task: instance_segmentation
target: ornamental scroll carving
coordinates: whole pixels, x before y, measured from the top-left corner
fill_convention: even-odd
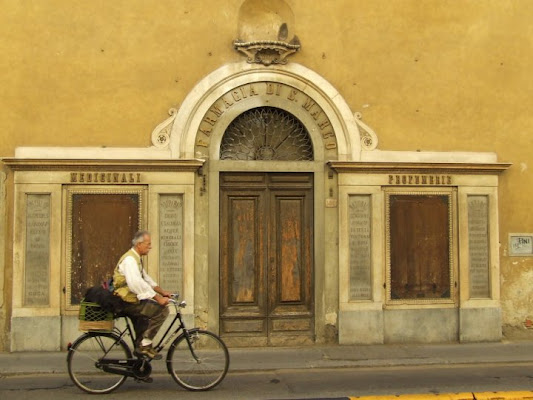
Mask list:
[[[175,119],[178,112],[178,108],[170,108],[168,112],[170,117],[155,127],[151,135],[152,143],[154,147],[161,149],[168,148],[170,141],[170,136]]]
[[[366,124],[362,121],[362,114],[359,112],[355,112],[354,115],[356,124],[358,125],[360,133],[360,137],[362,149],[369,151],[376,149],[378,143],[378,139],[376,134],[373,129]]]

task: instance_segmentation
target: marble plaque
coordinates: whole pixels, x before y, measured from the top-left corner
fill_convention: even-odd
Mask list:
[[[28,194],[26,206],[26,237],[24,282],[25,286],[24,295],[24,306],[45,306],[49,305],[49,284],[50,250],[50,194]]]
[[[159,286],[164,289],[175,292],[182,293],[183,275],[183,194],[161,194],[159,200]]]
[[[489,245],[488,196],[480,195],[470,195],[467,200],[468,208],[468,226],[469,248],[469,276],[470,298],[490,298],[489,271]]]
[[[533,234],[529,233],[510,233],[509,236],[509,256],[533,256]]]
[[[350,293],[350,300],[370,300],[372,295],[371,284],[371,199],[370,195],[350,195],[348,202],[348,222],[349,244]]]

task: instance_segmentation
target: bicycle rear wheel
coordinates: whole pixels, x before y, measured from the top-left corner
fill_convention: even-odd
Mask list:
[[[67,358],[68,371],[72,380],[78,388],[88,393],[97,394],[102,394],[109,393],[119,387],[127,378],[126,376],[105,372],[99,367],[99,361],[103,359],[119,359],[124,360],[132,357],[131,351],[127,344],[114,333],[97,333],[89,332],[79,337],[72,345],[69,350]]]
[[[167,367],[169,372],[173,378],[178,384],[187,389],[193,391],[204,391],[212,388],[219,384],[224,378],[229,368],[229,353],[225,344],[218,336],[208,331],[200,330],[189,330],[191,348],[190,348],[185,334],[180,335],[172,344],[167,355]]]

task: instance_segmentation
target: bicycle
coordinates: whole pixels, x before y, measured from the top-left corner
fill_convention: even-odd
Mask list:
[[[134,330],[128,317],[121,315],[114,318],[124,318],[126,325],[122,330],[114,327],[112,331],[90,331],[83,334],[68,346],[67,364],[70,377],[76,386],[87,393],[96,394],[108,394],[121,386],[128,377],[132,377],[137,381],[152,382],[150,375],[152,370],[151,363],[152,359],[146,356],[135,356],[124,339],[129,335],[135,344]],[[204,391],[215,387],[223,380],[229,368],[229,352],[224,342],[214,333],[197,328],[187,329],[183,321],[180,310],[186,306],[186,301],[177,302],[177,295],[173,295],[170,302],[175,307],[176,315],[155,348],[158,353],[175,337],[166,355],[167,371],[179,385],[190,391]],[[179,321],[177,327],[172,331],[176,321]]]

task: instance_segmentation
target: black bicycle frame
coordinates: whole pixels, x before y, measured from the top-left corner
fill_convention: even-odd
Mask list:
[[[171,323],[161,338],[159,342],[155,347],[156,351],[159,352],[167,345],[169,341],[175,337],[181,329],[187,336],[187,331],[184,325],[180,312],[178,311],[175,316]],[[167,336],[174,326],[177,320],[179,320],[179,326],[175,329],[174,333],[170,334],[167,338]]]
[[[159,352],[167,345],[169,341],[177,335],[180,329],[185,337],[192,355],[194,359],[198,361],[198,357],[196,355],[190,339],[190,332],[198,331],[198,328],[194,328],[190,330],[186,329],[181,316],[181,312],[177,312],[172,322],[156,347],[156,351]],[[173,327],[176,320],[179,320],[179,325],[175,331],[167,339],[167,334]]]
[[[114,359],[104,359],[98,361],[99,366],[106,372],[116,374],[132,377],[139,377],[139,373],[141,368],[148,368],[148,376],[151,370],[149,366],[152,359],[146,358]],[[177,312],[174,318],[155,348],[158,353],[182,330],[187,342],[190,350],[194,358],[198,360],[192,345],[189,332],[185,327],[180,312]],[[119,338],[117,342],[122,340],[127,332],[135,343],[134,330],[128,317],[125,317],[126,323],[126,328],[122,330],[115,329],[115,333],[119,334]],[[179,321],[179,326],[169,335],[175,325],[176,321]],[[191,332],[197,331],[199,328],[192,328]],[[106,351],[106,355],[111,349],[111,348]],[[146,376],[146,372],[140,374]],[[135,371],[137,368],[139,371]]]

